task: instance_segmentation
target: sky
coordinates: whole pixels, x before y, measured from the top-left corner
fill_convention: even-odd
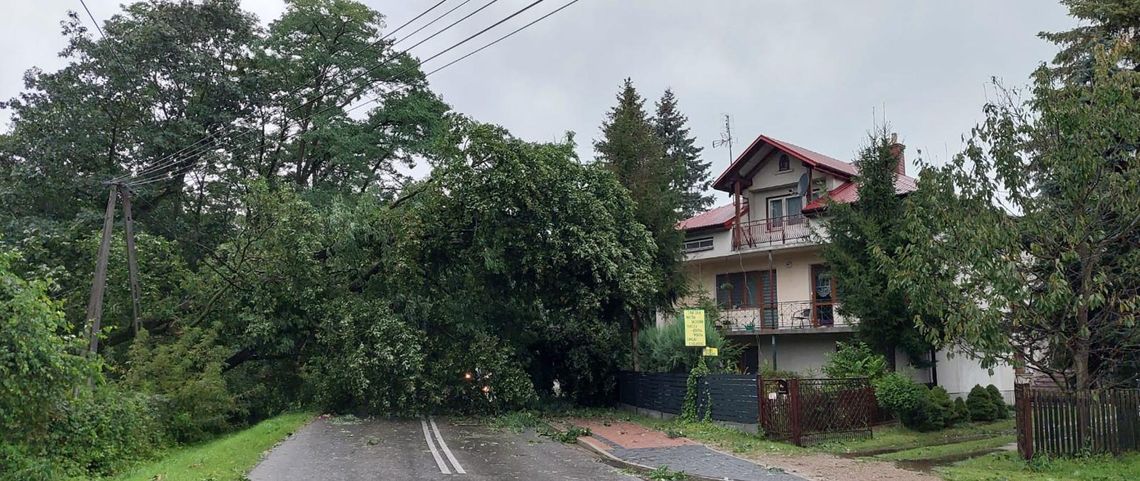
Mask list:
[[[1025,86],[1033,69],[1054,56],[1057,47],[1036,37],[1037,32],[1065,30],[1077,25],[1062,6],[1050,0],[960,0],[952,1],[878,0],[848,1],[830,0],[583,0],[506,40],[428,78],[434,90],[455,109],[479,121],[500,124],[522,139],[553,142],[573,130],[581,159],[593,160],[593,143],[623,79],[629,77],[647,101],[647,110],[666,88],[673,89],[715,179],[731,161],[727,147],[712,148],[712,142],[721,138],[725,114],[730,116],[735,155],[762,133],[844,160],[852,159],[872,129],[886,121],[907,146],[908,172],[914,173],[916,156],[938,165],[962,148],[962,138],[982,118],[981,107],[993,97],[992,78],[1008,86]],[[65,43],[58,26],[69,10],[79,11],[90,26],[79,0],[8,0],[0,24],[0,98],[11,98],[23,90],[22,72],[33,66],[52,71],[64,64],[58,53]],[[412,52],[424,59],[524,6],[532,0],[501,0]],[[512,21],[423,66],[429,71],[563,4],[568,0],[545,0]],[[363,0],[396,27],[439,0]],[[267,24],[284,10],[283,0],[242,0],[243,7]],[[122,0],[87,0],[94,16],[101,21],[121,11]],[[472,0],[447,18],[417,35],[419,39],[487,2]],[[462,0],[449,0],[419,22],[460,4]],[[727,194],[717,193],[718,202],[727,202]]]

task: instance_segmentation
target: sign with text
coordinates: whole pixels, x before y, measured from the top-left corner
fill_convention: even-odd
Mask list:
[[[683,311],[684,318],[685,338],[685,345],[689,347],[702,347],[706,346],[705,322],[705,311],[702,309],[687,309]]]
[[[712,357],[718,356],[719,355],[718,348],[712,347],[705,347],[702,352],[703,356]]]

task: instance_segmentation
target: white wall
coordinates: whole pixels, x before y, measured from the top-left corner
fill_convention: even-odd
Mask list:
[[[986,369],[982,368],[980,362],[968,354],[956,349],[949,349],[937,352],[937,372],[938,384],[944,387],[950,394],[951,398],[958,397],[965,397],[975,385],[986,386],[993,383],[1001,392],[1007,403],[1012,404],[1015,376],[1013,368],[1008,365],[1002,364],[992,367],[993,375]]]

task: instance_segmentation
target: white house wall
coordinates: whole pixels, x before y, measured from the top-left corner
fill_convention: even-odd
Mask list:
[[[951,397],[966,397],[971,389],[976,385],[986,386],[993,383],[1002,393],[1007,403],[1012,403],[1015,377],[1014,369],[1010,365],[1002,364],[993,367],[993,375],[986,369],[982,368],[980,362],[968,354],[956,349],[939,351],[937,355],[937,372],[938,384],[942,386],[950,393]],[[953,357],[949,356],[952,351]]]

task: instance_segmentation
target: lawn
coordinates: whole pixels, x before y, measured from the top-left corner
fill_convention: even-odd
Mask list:
[[[683,436],[718,449],[740,455],[781,454],[802,454],[808,450],[787,443],[766,440],[762,437],[711,423],[696,423],[684,422],[678,418],[670,419],[661,419],[613,409],[589,409],[587,410],[572,410],[562,415],[566,416],[592,418],[601,420],[610,419],[633,422],[643,426],[679,436]]]
[[[1016,435],[1002,435],[994,437],[985,438],[957,443],[931,445],[873,456],[877,459],[892,461],[934,460],[958,457],[964,457],[973,453],[983,452],[987,450],[1000,448],[1016,441]]]
[[[835,454],[843,454],[859,456],[867,456],[924,447],[995,438],[1014,434],[1014,423],[1012,419],[989,423],[972,423],[944,430],[924,433],[913,431],[898,425],[875,427],[872,438],[825,443],[815,446],[815,449]]]
[[[949,481],[1130,481],[1140,479],[1140,454],[1133,454],[1116,458],[1109,456],[1096,456],[1072,459],[1036,460],[1032,463],[1027,463],[1019,458],[1017,453],[1003,452],[965,460],[950,466],[935,468],[936,472]]]
[[[314,415],[307,413],[293,413],[271,418],[247,429],[201,444],[172,449],[158,460],[142,465],[109,481],[200,481],[204,480],[219,481],[240,481],[260,460],[264,452],[312,419]]]

